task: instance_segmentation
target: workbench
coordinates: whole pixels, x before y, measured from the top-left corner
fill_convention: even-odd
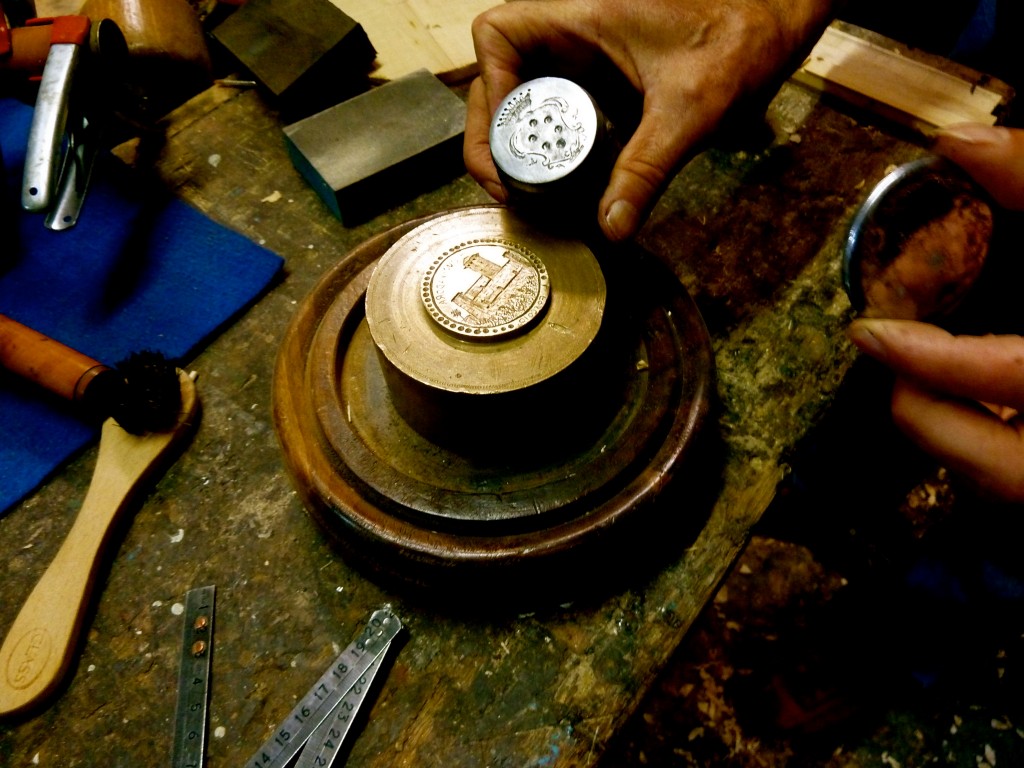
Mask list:
[[[242,766],[357,632],[374,609],[389,603],[407,630],[348,757],[347,766],[593,766],[729,571],[786,472],[787,454],[824,412],[856,356],[843,331],[851,313],[840,279],[841,240],[854,208],[886,169],[923,151],[898,131],[852,117],[799,86],[787,83],[771,104],[765,121],[751,120],[730,146],[706,149],[672,182],[638,241],[667,264],[697,302],[710,331],[716,360],[718,396],[711,428],[716,469],[700,481],[688,475],[665,503],[681,504],[677,539],[652,565],[644,552],[626,552],[605,567],[616,576],[595,593],[523,606],[437,594],[430,600],[379,581],[346,561],[307,515],[287,475],[273,425],[271,379],[282,338],[297,307],[325,273],[367,238],[414,217],[491,201],[466,174],[355,227],[343,227],[300,176],[288,157],[277,114],[257,91],[215,86],[170,115],[165,143],[151,166],[169,189],[205,214],[281,255],[287,263],[282,280],[192,361],[204,412],[196,435],[123,528],[98,583],[78,659],[57,699],[33,718],[0,723],[0,764],[11,766],[153,766],[167,764],[172,747],[183,598],[192,587],[217,585],[208,766]],[[6,628],[61,543],[86,490],[97,453],[92,447],[0,520],[1,628]],[[117,151],[128,162],[149,163],[143,146],[128,143]]]

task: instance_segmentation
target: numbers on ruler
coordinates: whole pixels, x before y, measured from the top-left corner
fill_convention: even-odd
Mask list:
[[[309,707],[303,704],[300,709],[293,714],[293,719],[297,721],[300,725],[304,723],[307,718],[312,714],[313,710]]]
[[[206,728],[206,710],[208,698],[208,682],[212,650],[214,620],[215,586],[190,589],[185,598],[185,625],[183,630],[177,706],[173,763],[174,768],[203,768]]]
[[[333,717],[332,711],[345,694],[354,689],[360,695],[366,684],[366,678],[362,674],[402,628],[401,621],[389,610],[382,610],[374,613],[361,633],[339,656],[332,665],[279,726],[247,764],[248,768],[283,768],[302,748],[313,732],[329,718]],[[352,678],[358,675],[354,683]]]
[[[345,662],[340,662],[332,668],[332,675],[338,679],[342,679],[349,670],[349,666]]]

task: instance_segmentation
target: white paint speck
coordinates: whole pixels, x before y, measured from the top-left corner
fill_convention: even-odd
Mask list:
[[[160,608],[163,604],[161,600],[157,600],[152,603],[152,607],[156,608]]]
[[[171,607],[171,611],[173,615],[178,616],[182,615],[184,612],[184,605],[176,602]]]
[[[282,193],[276,189],[275,191],[263,198],[262,198],[261,202],[272,203],[278,202],[282,197]]]
[[[95,671],[96,668],[95,664],[91,664],[87,667],[87,671],[91,673],[91,672]]]
[[[220,163],[222,158],[219,154],[213,153],[208,158],[208,162],[212,167],[216,168]]]
[[[337,588],[336,586],[336,592],[341,593],[342,593],[344,589],[342,586],[338,586]]]
[[[224,738],[226,734],[226,728],[223,726],[218,726],[214,731],[214,737],[220,739]]]
[[[183,541],[185,533],[183,529],[179,528],[176,534],[170,536],[170,542],[175,544]]]
[[[40,760],[39,753],[37,753],[33,756],[32,760],[32,764],[34,765],[38,765],[40,764]]]

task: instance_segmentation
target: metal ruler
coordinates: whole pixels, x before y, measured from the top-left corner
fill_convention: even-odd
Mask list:
[[[311,756],[303,755],[307,765],[323,768],[331,763],[316,761],[335,757],[381,660],[402,627],[400,619],[387,607],[374,612],[362,632],[338,657],[246,764],[246,768],[285,768],[309,741]]]
[[[184,618],[184,625],[179,676],[173,761],[174,768],[200,768],[204,765],[214,620],[215,586],[207,586],[190,590],[186,595]]]
[[[365,697],[390,647],[389,643],[380,656],[373,661],[365,672],[340,701],[329,716],[310,736],[294,768],[331,768],[341,753],[341,749],[351,729]]]

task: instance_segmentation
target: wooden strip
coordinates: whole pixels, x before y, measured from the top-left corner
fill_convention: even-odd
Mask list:
[[[471,35],[471,22],[480,13],[496,4],[496,0],[402,0],[387,2],[376,0],[330,0],[333,4],[362,25],[378,53],[377,60],[379,67],[374,73],[375,78],[384,80],[396,79],[424,67],[446,82],[451,83],[463,80],[476,73],[476,58]]]
[[[946,71],[903,54],[896,43],[892,50],[833,26],[827,29],[802,66],[793,76],[794,81],[813,89],[835,94],[859,106],[865,107],[918,129],[927,130],[963,122],[995,124],[1004,95],[995,90],[978,84],[986,78],[979,74],[975,80]]]

